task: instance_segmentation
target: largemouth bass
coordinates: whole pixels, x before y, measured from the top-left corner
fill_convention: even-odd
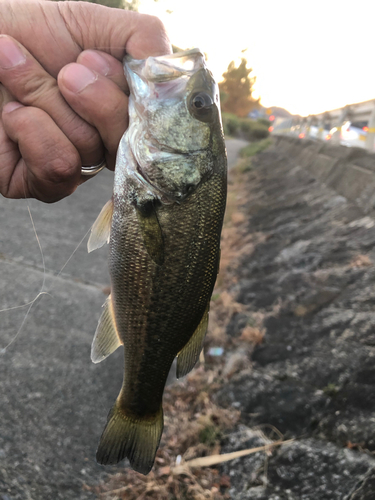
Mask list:
[[[226,201],[226,153],[221,124],[218,87],[205,64],[204,57],[198,48],[170,55],[139,60],[124,58],[124,70],[130,88],[129,111],[129,127],[120,141],[115,170],[113,199],[106,204],[93,227],[88,246],[90,251],[103,245],[110,235],[110,256],[111,294],[105,304],[92,344],[92,360],[99,363],[120,345],[124,345],[125,365],[122,389],[110,413],[98,447],[97,462],[103,464],[115,464],[127,456],[133,469],[144,474],[151,471],[163,429],[162,395],[173,359],[177,356],[177,378],[187,374],[194,366],[200,354],[208,322],[209,303],[218,271],[220,255],[220,237]]]

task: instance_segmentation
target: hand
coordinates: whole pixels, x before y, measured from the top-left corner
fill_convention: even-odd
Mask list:
[[[128,123],[126,85],[121,62],[125,52],[137,58],[170,53],[171,48],[163,26],[157,18],[119,9],[111,9],[91,3],[2,0],[0,4],[0,33],[9,36],[0,36],[0,106],[2,110],[0,125],[0,193],[10,198],[33,197],[48,202],[56,201],[72,193],[81,181],[80,173],[81,165],[96,165],[105,157],[109,168],[114,168],[117,145]],[[99,48],[102,52],[90,49]]]

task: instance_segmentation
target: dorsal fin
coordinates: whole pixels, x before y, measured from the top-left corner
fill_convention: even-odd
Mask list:
[[[157,265],[161,266],[164,262],[164,244],[162,232],[156,213],[154,202],[150,201],[142,205],[136,205],[136,211],[145,247],[150,257]]]

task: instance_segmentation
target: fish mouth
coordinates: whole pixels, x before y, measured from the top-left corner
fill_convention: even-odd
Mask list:
[[[200,68],[205,66],[205,57],[202,51],[198,48],[194,48],[188,50],[162,56],[149,57],[143,60],[135,59],[128,55],[124,59],[125,71],[129,69],[134,72],[145,81],[157,83],[166,82],[177,79],[184,75],[189,76],[193,74]]]

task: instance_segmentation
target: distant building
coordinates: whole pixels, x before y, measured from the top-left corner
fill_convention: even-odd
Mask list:
[[[286,109],[275,106],[268,107],[264,107],[260,105],[258,109],[255,109],[251,111],[248,115],[248,117],[253,119],[264,118],[269,118],[270,114],[276,118],[288,118],[294,116],[286,110]]]
[[[248,115],[249,118],[255,119],[262,118],[264,114],[261,110],[253,109]]]

